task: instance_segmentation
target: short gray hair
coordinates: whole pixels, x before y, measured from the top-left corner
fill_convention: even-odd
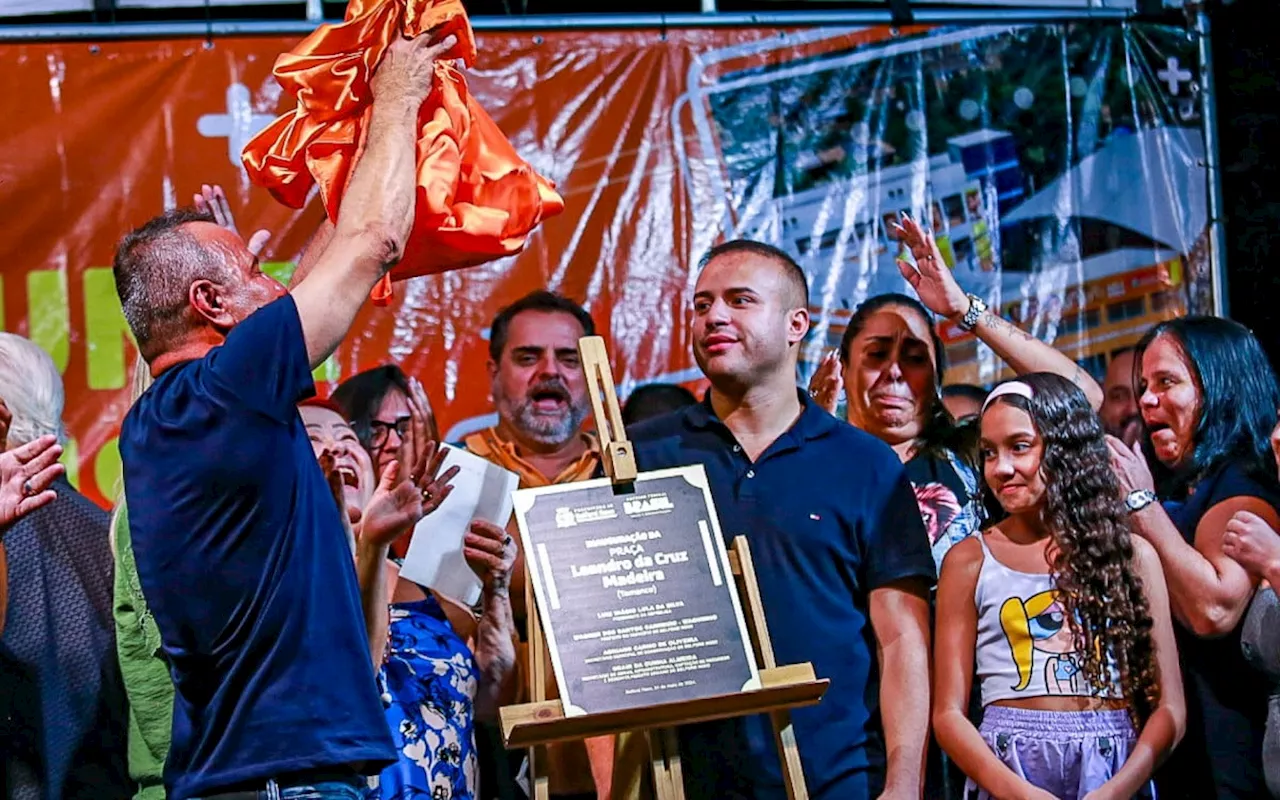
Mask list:
[[[188,294],[192,283],[201,279],[224,281],[228,279],[228,269],[210,255],[183,227],[192,222],[215,222],[211,213],[181,207],[161,214],[126,235],[118,246],[113,265],[113,274],[123,313],[141,353],[147,361],[165,350],[166,340],[180,332],[179,326],[188,303]]]
[[[64,387],[60,373],[50,355],[28,339],[12,333],[0,332],[0,394],[12,415],[8,439],[9,445],[23,445],[45,435],[55,435],[61,443],[65,438],[62,417],[65,401]]]

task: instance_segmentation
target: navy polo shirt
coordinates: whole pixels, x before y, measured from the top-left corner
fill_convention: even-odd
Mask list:
[[[706,402],[639,424],[628,431],[641,471],[701,463],[706,470],[726,544],[742,534],[750,544],[772,644],[779,664],[811,661],[818,677],[831,679],[829,690],[820,704],[791,712],[810,796],[832,800],[858,800],[876,796],[884,782],[885,756],[879,709],[879,679],[875,640],[869,617],[869,592],[896,580],[917,579],[932,585],[936,572],[918,506],[899,459],[885,443],[834,418],[801,395],[803,410],[796,423],[752,463]],[[768,718],[761,716],[681,728],[681,757],[689,797],[785,798],[777,752]]]
[[[359,765],[372,774],[396,757],[376,687],[354,564],[333,497],[319,467],[295,404],[314,393],[300,319],[292,297],[287,295],[252,314],[230,332],[224,344],[164,372],[125,416],[120,439],[132,542],[141,585],[160,632],[175,687],[171,749],[164,769],[168,798],[182,800],[292,772]]]

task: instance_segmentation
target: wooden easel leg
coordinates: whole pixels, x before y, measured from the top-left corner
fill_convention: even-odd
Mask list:
[[[789,800],[808,800],[807,788],[804,777],[795,735],[788,711],[777,711],[770,715],[783,773],[783,779]]]
[[[749,545],[745,537],[737,536],[733,541],[731,549],[734,571],[746,621],[751,631],[757,659],[760,666],[771,669],[777,666],[766,622],[761,595],[755,573]],[[808,795],[793,725],[788,711],[777,711],[770,715],[786,788],[789,800],[808,800]]]
[[[526,608],[531,610],[527,618],[528,652],[529,696],[536,702],[546,700],[546,668],[545,657],[546,647],[539,618],[535,611],[535,604],[532,578],[526,573]],[[549,761],[546,746],[537,746],[529,749],[529,783],[531,800],[550,800],[548,765]]]
[[[546,768],[547,762],[547,750],[545,746],[537,746],[530,749],[529,754],[530,762],[528,775],[531,794],[531,800],[550,800],[549,779]]]
[[[649,746],[654,782],[654,792],[657,800],[683,800],[684,796],[683,780],[676,734],[673,729],[646,730],[646,736]]]

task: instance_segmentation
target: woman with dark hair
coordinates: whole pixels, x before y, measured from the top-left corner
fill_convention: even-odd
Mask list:
[[[411,402],[416,392],[421,392],[421,386],[415,379],[411,379],[396,364],[385,364],[361,372],[342,382],[332,394],[330,399],[342,408],[358,438],[374,458],[374,469],[379,472],[393,460],[398,449],[406,438],[411,417]],[[430,441],[439,442],[437,422],[428,402],[425,409]]]
[[[982,517],[979,503],[976,425],[957,423],[942,402],[941,387],[945,369],[945,351],[932,314],[951,321],[973,334],[1020,374],[1036,371],[1056,373],[1075,381],[1096,409],[1102,402],[1102,390],[1090,376],[1066,356],[1000,317],[976,296],[964,292],[947,267],[932,235],[925,232],[917,222],[904,215],[897,232],[914,256],[915,265],[899,259],[899,269],[921,300],[895,293],[871,297],[858,308],[849,321],[838,352],[829,355],[810,381],[810,395],[834,414],[841,387],[845,392],[847,421],[891,445],[905,464],[928,528],[935,561],[939,568],[949,548],[979,528]]]
[[[340,384],[329,399],[339,407],[362,445],[372,458],[375,474],[379,474],[394,461],[401,447],[413,434],[409,427],[414,424],[425,425],[425,435],[428,441],[438,446],[440,437],[437,422],[430,404],[420,383],[415,379],[410,379],[396,364],[385,364],[359,373]],[[414,531],[409,531],[391,546],[392,557],[403,559]]]
[[[1001,521],[955,546],[943,567],[938,588],[934,728],[939,743],[969,777],[965,797],[1082,798],[1152,797],[1151,775],[1183,734],[1185,709],[1167,593],[1157,554],[1149,544],[1130,535],[1115,476],[1110,472],[1102,425],[1081,390],[1060,376],[1038,372],[997,386],[980,412],[981,452],[986,491]],[[980,729],[967,715],[974,663],[984,709]]]
[[[1175,620],[1188,705],[1187,739],[1157,779],[1163,796],[1195,798],[1266,798],[1261,762],[1268,692],[1266,678],[1248,665],[1241,651],[1241,624],[1259,580],[1224,552],[1224,539],[1233,520],[1249,514],[1274,529],[1280,526],[1280,494],[1269,440],[1280,406],[1280,388],[1259,343],[1248,329],[1227,319],[1192,316],[1157,324],[1137,345],[1135,359],[1143,434],[1134,449],[1108,436],[1111,460],[1129,509],[1132,529],[1156,548],[1163,567]]]

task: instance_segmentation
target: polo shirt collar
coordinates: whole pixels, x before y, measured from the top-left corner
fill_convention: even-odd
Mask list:
[[[839,422],[834,416],[819,406],[804,392],[797,387],[797,394],[802,406],[802,412],[792,427],[779,438],[779,442],[793,436],[803,440],[815,439],[825,435],[836,428]],[[687,426],[700,431],[716,427],[728,430],[715,414],[711,402],[711,394],[709,390],[703,400],[696,404],[688,407],[684,413],[684,420]]]

